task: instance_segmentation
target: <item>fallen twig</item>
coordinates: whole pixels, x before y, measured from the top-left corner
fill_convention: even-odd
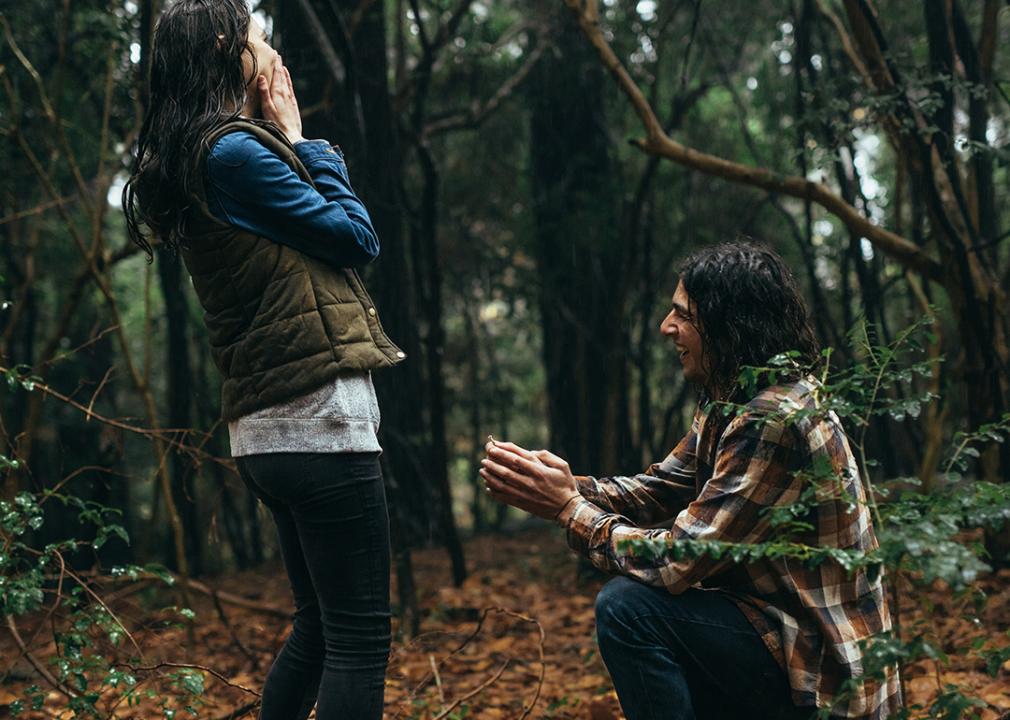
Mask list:
[[[219,592],[213,590],[210,594],[219,617],[232,638],[233,643],[239,650],[244,655],[248,658],[255,668],[259,669],[259,661],[257,657],[249,651],[241,641],[226,615],[219,596]]]
[[[434,679],[439,685],[440,696],[442,692],[438,672],[438,668],[460,653],[464,648],[478,636],[488,615],[492,613],[504,614],[522,621],[536,625],[539,637],[538,648],[538,658],[540,666],[536,689],[528,705],[524,704],[523,712],[516,720],[523,720],[529,716],[539,699],[545,678],[546,668],[544,649],[545,633],[541,624],[534,618],[497,606],[483,609],[474,629],[460,645],[439,662],[435,663],[432,657],[432,669],[414,688],[407,697],[412,699]],[[478,694],[498,679],[512,660],[510,657],[490,679],[474,690],[460,698],[432,720],[438,720],[444,717],[462,702]],[[396,720],[400,717],[402,711],[398,711],[394,718]]]
[[[267,603],[258,602],[229,592],[216,590],[199,581],[186,578],[182,578],[175,574],[167,573],[174,583],[184,584],[189,588],[206,595],[216,598],[221,602],[290,621],[292,610],[280,607]],[[136,578],[105,576],[98,576],[101,580],[112,583],[135,582],[145,582],[155,579],[164,580],[163,575],[152,573],[145,573]]]
[[[213,719],[215,720],[237,720],[242,717],[253,711],[260,705],[260,700],[255,700],[232,710],[227,714]]]
[[[216,594],[220,601],[257,612],[289,620],[292,615],[292,610],[265,603],[258,602],[235,594],[222,591],[216,591],[201,582],[190,579],[186,579],[173,575],[177,582],[184,583],[190,588],[198,592],[212,596]]]
[[[545,643],[545,632],[542,626],[536,619],[521,615],[515,614],[516,617],[535,624],[538,630],[539,635],[538,652],[538,657],[540,664],[540,670],[536,689],[529,705],[524,707],[523,712],[518,719],[522,720],[528,716],[538,701],[542,690],[546,671],[546,667],[544,647]]]
[[[428,658],[432,673],[433,673],[439,695],[440,707],[445,708],[445,696],[441,680],[433,654],[429,654]]]
[[[221,673],[206,666],[196,664],[188,663],[162,662],[151,666],[135,666],[128,663],[121,662],[111,663],[115,666],[126,667],[135,673],[146,672],[151,672],[163,668],[176,668],[197,669],[208,673],[214,676],[230,687],[233,687],[261,698],[261,693],[255,690],[233,682],[227,678]]]
[[[462,703],[471,698],[477,695],[499,679],[511,661],[511,659],[507,659],[493,676],[473,690],[457,699],[454,703],[433,718],[433,720],[442,720],[451,712]]]
[[[143,591],[150,583],[151,579],[143,579],[130,586],[108,593],[104,593],[103,596],[107,604],[111,605],[130,596]]]
[[[89,584],[71,570],[65,567],[65,563],[59,552],[55,553],[60,557],[61,567],[63,571],[79,583],[85,592],[89,595],[107,612],[109,616],[119,627],[130,641],[141,658],[143,657],[143,652],[133,636],[119,618],[99,595],[93,590]]]

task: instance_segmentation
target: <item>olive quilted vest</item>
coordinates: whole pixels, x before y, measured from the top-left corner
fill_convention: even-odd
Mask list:
[[[304,395],[328,383],[341,373],[393,366],[405,356],[384,334],[373,303],[354,269],[335,268],[281,244],[216,219],[209,210],[202,190],[189,220],[187,242],[181,252],[204,312],[213,358],[224,378],[222,389],[222,417],[228,421],[257,410]],[[288,141],[276,127],[266,123],[235,120],[216,129],[205,140],[206,151],[224,134],[246,129],[291,166],[302,179],[312,185],[312,179]]]

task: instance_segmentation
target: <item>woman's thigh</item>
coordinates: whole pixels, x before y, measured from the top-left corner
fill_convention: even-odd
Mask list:
[[[298,534],[297,527],[289,505],[285,502],[265,491],[263,485],[269,487],[282,486],[285,482],[292,485],[300,472],[300,466],[295,453],[278,453],[236,457],[236,465],[241,478],[247,487],[270,511],[275,523],[279,550],[289,578],[296,610],[296,616],[304,623],[319,625],[318,601]]]
[[[300,581],[301,568],[304,567],[323,614],[324,622],[343,616],[388,617],[389,571],[389,536],[386,503],[377,453],[275,453],[239,458],[243,475],[260,498],[273,512],[282,536],[282,548],[293,586]],[[287,531],[289,525],[296,534],[296,544]]]
[[[388,621],[390,561],[389,529],[385,495],[377,453],[359,454],[326,454],[306,455],[303,463],[304,483],[291,507],[308,565],[323,609],[324,621],[354,624],[354,617],[370,618],[383,617]]]

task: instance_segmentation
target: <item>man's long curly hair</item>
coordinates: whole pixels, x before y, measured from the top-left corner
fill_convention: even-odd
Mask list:
[[[160,16],[154,35],[151,69],[149,106],[139,134],[136,159],[123,192],[123,206],[130,238],[151,257],[153,250],[141,226],[146,224],[165,246],[175,250],[186,240],[185,224],[203,173],[204,141],[211,129],[238,115],[245,103],[247,88],[243,72],[242,55],[251,52],[247,44],[251,15],[245,0],[174,0]]]
[[[708,373],[706,391],[711,396],[726,399],[734,394],[741,369],[745,366],[764,367],[773,356],[796,350],[797,372],[784,371],[778,375],[795,378],[818,364],[820,353],[807,308],[793,276],[780,256],[768,248],[749,239],[708,246],[692,254],[680,266],[679,277],[689,298],[702,342],[704,367]]]

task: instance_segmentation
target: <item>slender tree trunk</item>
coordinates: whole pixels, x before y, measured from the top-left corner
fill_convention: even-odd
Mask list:
[[[483,407],[489,400],[481,385],[479,348],[481,347],[478,330],[478,321],[473,308],[472,296],[464,281],[461,293],[461,308],[466,346],[470,349],[466,354],[467,392],[467,400],[470,422],[471,461],[470,474],[472,486],[471,511],[473,531],[479,533],[487,529],[487,521],[484,498],[485,493],[483,483],[478,473],[484,453],[485,436],[484,431],[485,425]]]
[[[161,290],[164,298],[166,323],[166,338],[165,357],[167,378],[166,393],[168,427],[179,429],[191,427],[192,413],[191,402],[193,382],[189,353],[188,308],[182,285],[182,262],[177,254],[162,250],[158,252],[157,263]],[[174,452],[170,456],[174,498],[185,533],[187,558],[191,572],[198,575],[202,572],[202,537],[194,469],[191,461],[184,455]]]
[[[385,453],[380,459],[386,486],[388,500],[393,510],[390,515],[391,546],[393,565],[397,580],[397,594],[399,606],[399,614],[402,619],[403,624],[407,626],[411,637],[417,636],[420,630],[420,616],[409,542],[405,536],[401,520],[402,515],[395,510],[403,506],[395,476],[389,469]]]
[[[619,325],[624,321],[627,249],[622,247],[618,198],[604,113],[601,69],[570,15],[555,16],[555,53],[546,53],[531,75],[529,89],[536,253],[540,280],[540,302],[552,448],[567,459],[577,472],[610,473],[618,471],[622,455],[630,455],[626,448],[617,447],[619,414],[627,415],[619,403],[626,354]]]
[[[437,223],[439,177],[430,151],[422,142],[417,147],[417,154],[422,170],[423,184],[418,243],[418,248],[423,255],[425,282],[419,284],[425,310],[427,333],[425,352],[431,441],[430,465],[439,504],[439,521],[442,538],[450,557],[454,583],[459,587],[466,578],[465,558],[454,518],[448,468],[445,409],[445,386],[442,369],[442,358],[445,342],[442,314],[442,276],[438,254]]]

